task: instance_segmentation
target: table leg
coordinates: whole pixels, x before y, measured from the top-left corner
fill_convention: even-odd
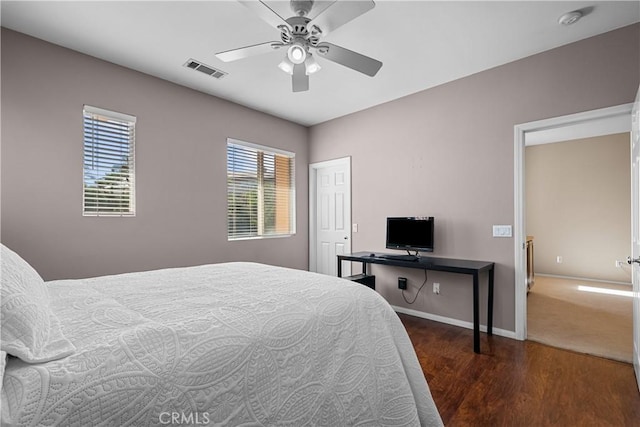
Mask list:
[[[479,318],[479,279],[478,274],[476,271],[473,275],[473,329],[474,351],[476,353],[480,353],[480,341]]]
[[[487,273],[489,274],[488,279],[488,309],[487,330],[487,334],[492,335],[493,314],[494,290],[494,270],[493,268]]]

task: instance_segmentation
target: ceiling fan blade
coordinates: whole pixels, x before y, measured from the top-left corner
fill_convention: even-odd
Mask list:
[[[308,28],[312,28],[314,25],[319,28],[324,36],[375,7],[374,1],[370,0],[361,0],[351,1],[345,0],[343,1],[335,1],[308,24]]]
[[[323,57],[337,63],[372,77],[375,76],[383,64],[379,61],[369,57],[347,49],[330,43],[323,42],[319,44],[317,52]]]
[[[286,21],[265,3],[263,1],[251,0],[239,0],[237,1],[247,8],[251,10],[256,14],[262,19],[272,26],[276,28],[280,25],[286,24]]]
[[[217,58],[225,62],[229,62],[271,52],[272,52],[283,44],[279,42],[271,41],[273,42],[268,42],[244,47],[221,52],[214,54]]]
[[[309,90],[309,77],[306,73],[306,69],[304,64],[296,64],[293,69],[292,82],[292,88],[293,92],[300,92]]]

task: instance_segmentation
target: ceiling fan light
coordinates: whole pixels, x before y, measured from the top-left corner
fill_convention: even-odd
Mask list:
[[[305,60],[307,56],[307,52],[303,47],[297,44],[294,44],[288,49],[287,54],[288,59],[294,64],[302,64]]]
[[[283,61],[278,65],[279,68],[285,72],[291,75],[293,74],[294,65],[286,56]]]
[[[305,61],[306,74],[309,75],[313,74],[317,72],[322,68],[312,55],[308,55],[307,59]]]

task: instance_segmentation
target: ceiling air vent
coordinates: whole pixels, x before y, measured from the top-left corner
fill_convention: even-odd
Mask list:
[[[220,79],[229,73],[225,72],[210,66],[204,64],[193,59],[189,59],[184,65],[185,67],[190,68],[208,75],[217,79]]]

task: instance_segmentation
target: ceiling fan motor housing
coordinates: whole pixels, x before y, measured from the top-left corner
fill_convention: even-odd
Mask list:
[[[320,40],[319,34],[309,32],[307,25],[310,21],[310,19],[302,16],[295,16],[285,20],[290,27],[282,26],[280,27],[281,31],[281,38],[284,44],[291,44],[295,42],[300,42],[307,46],[316,47]]]
[[[292,34],[299,36],[306,36],[310,33],[307,28],[307,24],[311,21],[308,18],[300,16],[295,16],[287,19],[286,21],[289,25],[291,29]]]

